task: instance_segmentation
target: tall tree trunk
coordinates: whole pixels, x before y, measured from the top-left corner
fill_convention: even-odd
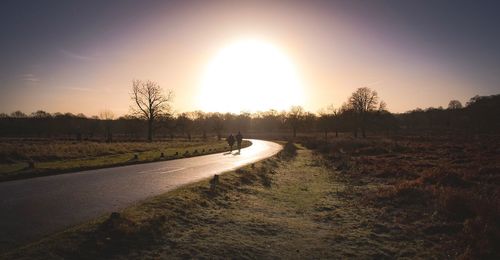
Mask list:
[[[151,118],[148,122],[148,141],[151,142],[152,142],[153,136],[153,121]]]
[[[328,131],[326,130],[325,129],[324,134],[325,141],[327,144],[328,140]]]
[[[111,124],[109,121],[108,121],[105,122],[106,126],[105,128],[106,136],[106,142],[108,143],[112,142]]]
[[[366,115],[363,113],[361,117],[361,125],[362,137],[365,138],[366,138]]]

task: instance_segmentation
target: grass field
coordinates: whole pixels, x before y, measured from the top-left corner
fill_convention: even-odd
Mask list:
[[[226,151],[230,148],[225,141],[209,140],[201,140],[191,141],[177,140],[161,142],[119,142],[113,143],[61,141],[53,140],[0,140],[0,181],[40,176],[58,173],[123,165],[181,158]],[[250,142],[244,140],[243,147],[249,146]],[[33,162],[33,167],[29,167],[29,162]]]
[[[498,142],[458,141],[447,138],[405,138],[396,140],[382,139],[355,140],[343,137],[326,145],[319,140],[304,140],[302,144],[315,150],[300,148],[293,157],[293,146],[287,145],[280,155],[220,176],[220,183],[212,193],[208,179],[150,199],[114,214],[105,216],[13,251],[6,258],[164,258],[353,258],[498,259],[500,244],[499,163]]]

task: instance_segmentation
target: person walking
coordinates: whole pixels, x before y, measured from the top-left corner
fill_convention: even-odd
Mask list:
[[[230,152],[232,152],[233,146],[235,142],[235,139],[233,135],[231,133],[228,138],[226,140],[228,144],[230,147]]]
[[[239,153],[241,149],[241,145],[242,143],[243,137],[240,131],[239,130],[237,136],[236,134],[236,139],[238,150]]]

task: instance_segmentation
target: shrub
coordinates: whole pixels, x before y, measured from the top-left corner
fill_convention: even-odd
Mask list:
[[[283,149],[283,155],[287,158],[293,157],[297,155],[297,149],[296,145],[292,142],[290,142],[290,141],[286,143]]]

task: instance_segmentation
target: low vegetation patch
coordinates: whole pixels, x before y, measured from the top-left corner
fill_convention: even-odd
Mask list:
[[[470,259],[498,259],[500,255],[500,172],[500,141],[495,137],[468,139],[439,136],[417,137],[407,136],[394,139],[375,138],[359,140],[348,138],[337,139],[327,144],[319,140],[311,138],[303,141],[304,145],[315,148],[328,162],[330,166],[341,171],[347,179],[363,187],[362,196],[371,198],[364,203],[379,206],[384,217],[380,219],[379,225],[392,226],[395,220],[401,231],[413,233],[423,232],[425,241],[432,241],[433,245],[446,253],[446,257]]]

